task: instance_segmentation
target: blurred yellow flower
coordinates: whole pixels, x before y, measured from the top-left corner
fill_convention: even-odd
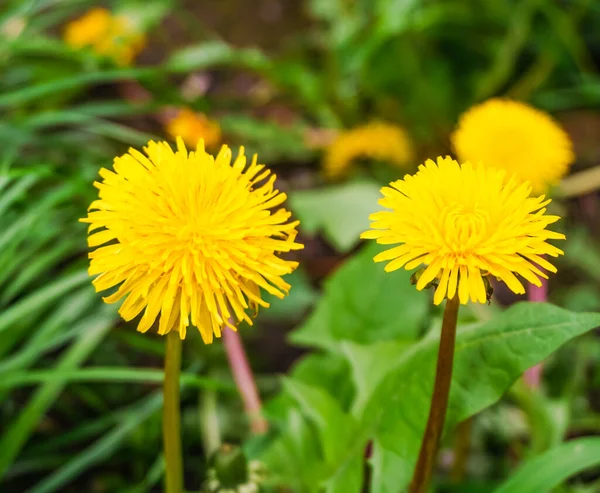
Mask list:
[[[198,328],[205,343],[212,343],[213,335],[219,338],[224,325],[234,329],[234,317],[252,324],[245,309],[270,306],[261,297],[260,287],[281,299],[291,287],[280,277],[292,272],[298,263],[281,259],[277,253],[300,249],[304,246],[295,242],[297,221],[289,222],[291,213],[279,207],[287,197],[274,188],[275,176],[254,158],[248,166],[242,147],[233,163],[231,150],[223,145],[216,158],[205,152],[202,140],[194,152],[188,152],[182,140],[178,138],[176,152],[165,142],[149,142],[144,154],[134,149],[114,160],[114,170],[100,169],[101,182],[95,182],[100,197],[90,205],[88,216],[80,221],[90,223],[88,243],[92,249],[89,273],[97,278],[92,282],[98,292],[120,285],[115,293],[103,299],[109,304],[126,297],[119,311],[124,320],[130,320],[144,311],[137,330],[145,333],[160,315],[159,335],[176,329],[183,340],[190,325]]]
[[[549,115],[526,104],[505,99],[492,99],[470,109],[461,116],[458,126],[451,138],[458,159],[506,170],[510,173],[514,173],[522,179],[530,181],[535,193],[546,193],[549,187],[556,185],[567,172],[574,159],[572,143],[568,135]]]
[[[405,167],[413,157],[412,143],[402,128],[391,124],[380,122],[373,122],[363,126],[341,132],[329,146],[326,152],[324,163],[324,171],[327,177],[334,179],[340,177],[348,172],[354,160],[361,158],[367,158],[392,164],[401,167]]]
[[[81,17],[69,23],[66,27],[64,33],[64,40],[70,46],[76,49],[90,47],[99,55],[113,59],[117,64],[125,66],[130,65],[139,52],[144,48],[146,41],[145,36],[137,30],[129,18],[123,15],[114,15],[106,9],[97,7],[91,9]]]
[[[195,147],[199,140],[203,139],[207,148],[213,148],[219,145],[221,141],[221,129],[218,122],[210,120],[203,114],[195,112],[187,108],[183,108],[178,111],[176,115],[167,122],[165,126],[166,132],[173,138],[180,136],[188,147]]]
[[[531,186],[512,175],[507,181],[505,171],[466,163],[461,166],[449,157],[439,157],[436,164],[431,159],[421,166],[415,175],[409,175],[382,188],[383,197],[378,203],[389,210],[372,213],[372,229],[362,234],[362,238],[375,239],[383,245],[401,244],[376,255],[375,261],[390,261],[384,269],[388,272],[403,268],[410,270],[422,265],[426,266],[416,284],[420,291],[433,281],[438,283],[433,302],[439,305],[445,297],[452,299],[458,291],[460,303],[465,304],[469,300],[482,303],[486,301],[485,276],[490,274],[504,282],[514,293],[521,294],[526,291],[516,274],[537,286],[541,284],[540,277],[548,278],[537,266],[556,273],[556,268],[541,256],[545,255],[556,257],[564,252],[546,242],[550,239],[564,239],[565,235],[547,230],[547,226],[561,218],[545,214],[545,207],[550,201],[542,197],[530,198]]]

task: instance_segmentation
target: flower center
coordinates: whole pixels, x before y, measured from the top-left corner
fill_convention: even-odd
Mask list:
[[[486,232],[489,219],[487,212],[476,204],[472,206],[465,206],[461,204],[456,204],[449,207],[446,212],[444,220],[444,225],[446,233],[446,238],[453,251],[458,252],[464,252],[472,248]]]

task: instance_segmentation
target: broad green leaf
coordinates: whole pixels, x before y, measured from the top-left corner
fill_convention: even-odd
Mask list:
[[[385,272],[382,265],[373,262],[373,257],[382,249],[372,242],[346,263],[326,282],[324,295],[315,310],[303,326],[291,334],[291,339],[294,343],[319,347],[332,350],[337,350],[341,341],[347,340],[362,344],[401,339],[414,340],[425,323],[425,319],[431,303],[429,293],[419,292],[410,283],[410,274],[403,269],[389,274]]]
[[[316,430],[299,411],[292,406],[287,406],[285,410],[285,417],[278,421],[282,431],[261,456],[261,460],[267,464],[271,473],[270,481],[277,486],[293,487],[293,491],[297,491],[301,493],[320,493],[322,489],[320,483],[324,477],[327,477],[325,464],[322,459],[322,453],[319,447],[319,441]]]
[[[334,398],[344,410],[348,410],[355,397],[355,387],[351,377],[351,369],[347,359],[343,354],[331,353],[319,353],[313,352],[300,359],[294,366],[291,374],[293,379],[308,385],[320,388],[326,392]]]
[[[319,388],[308,385],[294,379],[286,378],[284,382],[284,388],[298,403],[303,414],[314,423],[320,435],[325,461],[331,464],[336,463],[347,451],[348,442],[355,430],[356,424],[351,416],[345,413],[331,395]]]
[[[302,412],[316,427],[323,450],[324,461],[328,469],[333,468],[333,473],[327,474],[328,478],[324,483],[327,493],[359,493],[362,483],[362,464],[363,450],[366,444],[366,437],[357,428],[357,424],[350,414],[344,413],[337,402],[327,393],[317,387],[313,387],[292,379],[286,379],[283,384],[286,390],[298,403]],[[338,469],[336,465],[342,462],[346,463],[344,467]]]
[[[342,468],[338,469],[332,477],[325,482],[325,493],[361,493],[363,484],[364,464],[364,450],[359,448],[353,452]]]
[[[260,320],[268,320],[272,319],[281,320],[296,320],[307,312],[314,304],[318,297],[316,290],[312,287],[308,278],[301,269],[298,269],[284,279],[292,286],[290,290],[289,295],[283,298],[279,298],[267,293],[262,298],[271,305],[268,310],[264,310],[260,312]]]
[[[448,430],[460,422],[496,402],[525,370],[545,359],[567,341],[600,325],[600,313],[574,313],[546,303],[518,303],[491,321],[460,328],[457,336],[454,369],[446,426]],[[408,483],[415,463],[427,417],[434,377],[438,345],[438,337],[427,337],[390,363],[394,367],[376,391],[365,411],[365,419],[374,418],[375,432],[375,453],[373,461],[373,493],[397,493]]]
[[[560,445],[522,465],[510,479],[499,488],[493,493],[547,493],[573,475],[580,473],[592,467],[600,465],[600,438],[595,437],[591,438],[581,438]]]
[[[290,207],[301,222],[303,231],[312,235],[322,232],[325,238],[340,252],[347,252],[359,243],[361,233],[369,228],[369,215],[380,207],[376,204],[380,198],[380,186],[374,183],[366,182],[357,182],[317,189],[297,191],[291,194],[289,199]]]
[[[360,416],[374,390],[390,370],[390,361],[394,361],[412,345],[408,341],[383,341],[368,345],[360,345],[345,340],[341,345],[341,351],[351,365],[353,381],[356,387],[356,396],[353,402],[352,415]]]

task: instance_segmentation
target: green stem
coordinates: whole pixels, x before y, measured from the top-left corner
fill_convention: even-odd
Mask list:
[[[165,460],[165,493],[183,493],[183,475],[180,422],[180,381],[181,354],[182,344],[178,331],[170,331],[166,336],[166,346],[164,380],[163,428],[163,445]]]
[[[458,295],[451,299],[446,301],[439,347],[435,380],[429,416],[414,473],[409,489],[410,493],[427,493],[436,459],[443,430],[448,402],[451,383],[459,303]]]

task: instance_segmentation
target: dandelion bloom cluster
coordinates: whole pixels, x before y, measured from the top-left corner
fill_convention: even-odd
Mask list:
[[[133,149],[114,160],[114,170],[100,169],[101,182],[95,182],[100,197],[90,205],[88,216],[81,220],[90,224],[88,242],[92,249],[89,274],[97,276],[93,282],[98,292],[117,286],[117,292],[103,299],[110,304],[126,297],[119,311],[124,320],[131,320],[143,311],[137,330],[145,333],[159,316],[158,333],[163,334],[176,329],[184,339],[188,325],[198,327],[205,343],[212,342],[213,336],[220,337],[224,325],[233,328],[234,318],[252,323],[245,309],[269,306],[261,297],[261,289],[281,298],[291,287],[280,277],[293,271],[298,263],[281,259],[277,253],[300,249],[302,245],[295,242],[297,221],[289,222],[291,212],[279,207],[287,197],[274,188],[275,176],[254,158],[248,166],[242,147],[233,164],[231,150],[224,145],[216,157],[206,153],[201,140],[194,152],[188,152],[182,140],[178,139],[176,152],[166,143],[150,142],[142,153]]]
[[[336,137],[327,149],[324,162],[324,172],[330,178],[337,178],[346,174],[355,160],[361,158],[367,158],[384,162],[403,167],[409,163],[413,156],[412,143],[402,128],[391,124],[380,122],[373,122],[366,125],[342,132]]]
[[[218,146],[221,141],[221,129],[218,123],[209,119],[203,114],[197,113],[188,108],[182,108],[166,124],[165,129],[172,138],[181,137],[186,145],[191,147],[195,146],[199,139],[203,139],[206,147],[210,149]]]
[[[90,47],[99,55],[113,59],[117,64],[125,66],[131,64],[134,59],[145,46],[145,36],[138,32],[131,20],[126,15],[113,15],[109,10],[97,7],[91,9],[81,17],[69,23],[64,32],[64,40],[70,46],[76,49]]]
[[[549,187],[556,185],[567,172],[574,159],[574,154],[569,136],[549,115],[526,104],[496,97],[470,109],[461,116],[457,129],[452,136],[452,143],[458,158],[461,162],[470,161],[514,173],[522,179],[530,182],[535,193],[545,193]]]
[[[558,257],[563,252],[546,241],[552,239],[563,239],[565,235],[547,230],[547,226],[560,219],[556,216],[546,215],[546,206],[550,201],[541,196],[536,198],[530,197],[531,187],[514,176],[506,179],[506,171],[467,163],[460,165],[450,157],[427,161],[414,176],[408,175],[382,189],[383,197],[378,203],[389,210],[372,213],[372,229],[362,234],[362,238],[376,239],[378,243],[386,245],[400,244],[377,255],[374,261],[389,261],[384,270],[390,272],[403,267],[409,271],[422,265],[426,266],[417,283],[417,289],[421,290],[436,279],[438,284],[434,297],[434,304],[440,304],[445,297],[452,299],[457,292],[462,305],[469,300],[482,303],[486,301],[485,276],[489,274],[503,281],[514,293],[521,294],[525,292],[519,276],[537,286],[541,284],[540,277],[548,278],[540,267],[554,273],[557,269],[542,256]]]

